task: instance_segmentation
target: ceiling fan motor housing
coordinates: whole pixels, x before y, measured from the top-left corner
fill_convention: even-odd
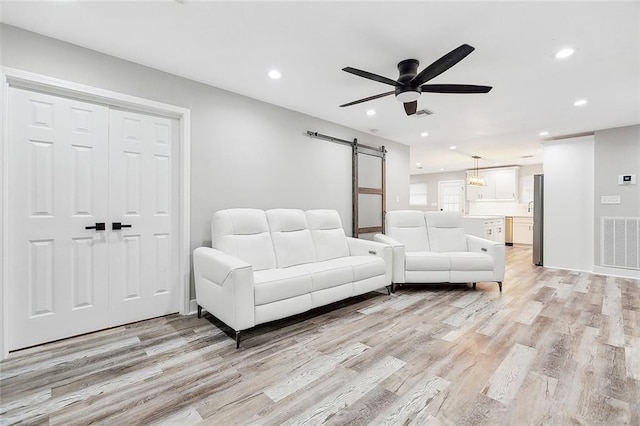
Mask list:
[[[402,84],[395,86],[395,96],[397,100],[404,103],[416,101],[420,97],[421,89],[419,85],[412,85],[411,82],[417,74],[419,63],[419,61],[415,59],[407,59],[398,63],[399,76],[397,81]]]

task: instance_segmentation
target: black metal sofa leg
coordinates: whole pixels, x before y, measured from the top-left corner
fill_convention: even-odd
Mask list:
[[[236,349],[239,349],[240,343],[240,339],[241,331],[236,331]]]
[[[199,304],[197,307],[197,318],[202,318],[202,308]]]
[[[500,292],[502,292],[502,282],[500,281],[498,281],[499,289]]]
[[[473,289],[474,290],[476,290],[476,287],[477,283],[475,282],[472,283]]]

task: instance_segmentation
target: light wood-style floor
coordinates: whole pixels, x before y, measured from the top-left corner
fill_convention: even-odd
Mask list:
[[[480,283],[474,292],[470,285],[404,286],[391,296],[375,292],[310,313],[259,327],[245,334],[240,350],[213,317],[171,315],[12,353],[0,366],[0,424],[193,424],[230,425],[236,424],[475,425],[575,424],[596,425],[640,425],[640,281],[545,269],[531,265],[531,250],[523,247],[508,248],[507,274],[502,295],[495,283]]]

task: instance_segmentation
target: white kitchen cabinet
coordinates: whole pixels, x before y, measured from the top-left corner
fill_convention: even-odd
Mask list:
[[[527,217],[513,217],[513,244],[522,244],[533,245],[533,218]]]
[[[519,182],[518,175],[518,170],[514,168],[505,168],[503,169],[499,169],[495,171],[495,199],[500,200],[517,200]]]
[[[465,232],[468,234],[473,235],[493,241],[503,243],[505,242],[504,221],[504,217],[498,216],[465,216],[463,220]]]
[[[467,201],[500,200],[516,200],[518,196],[519,177],[518,176],[518,167],[508,167],[510,168],[490,169],[486,169],[478,172],[478,175],[484,178],[485,182],[485,186],[479,186],[467,185]],[[467,177],[475,173],[468,171]]]

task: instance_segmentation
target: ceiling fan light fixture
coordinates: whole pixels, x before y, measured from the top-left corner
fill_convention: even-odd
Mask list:
[[[415,101],[419,98],[421,93],[417,91],[410,90],[408,91],[402,92],[397,94],[396,97],[397,100],[403,103],[411,102]]]

